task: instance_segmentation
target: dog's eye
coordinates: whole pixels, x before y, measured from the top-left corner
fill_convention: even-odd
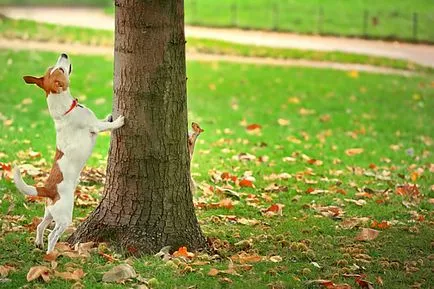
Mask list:
[[[59,70],[63,73],[64,73],[64,69],[63,68],[59,68]]]

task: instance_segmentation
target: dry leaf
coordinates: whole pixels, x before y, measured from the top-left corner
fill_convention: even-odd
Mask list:
[[[230,259],[235,262],[237,262],[241,264],[249,263],[253,263],[260,262],[262,259],[262,257],[258,255],[254,254],[250,255],[243,251],[243,252],[240,253],[236,255],[231,256]]]
[[[339,225],[341,228],[346,229],[352,229],[359,226],[364,224],[368,222],[369,220],[369,218],[365,217],[351,217],[353,218],[346,219],[342,221]]]
[[[102,280],[104,282],[116,282],[118,283],[126,280],[131,278],[135,278],[137,275],[133,267],[127,264],[122,264],[114,267],[103,275]]]
[[[55,261],[56,259],[59,255],[59,253],[55,250],[51,252],[45,255],[44,254],[43,260],[45,261],[52,262],[50,261]]]
[[[379,234],[379,231],[373,229],[367,228],[362,228],[362,229],[356,237],[355,239],[358,241],[369,241],[373,240],[377,238]]]
[[[81,269],[77,269],[72,272],[59,272],[55,271],[55,276],[65,280],[78,281],[85,275],[84,271]]]
[[[0,265],[0,277],[7,277],[9,273],[9,272],[14,271],[16,271],[16,268],[12,266],[6,265]]]
[[[45,282],[49,282],[50,278],[49,276],[50,272],[50,269],[44,266],[33,266],[35,267],[31,267],[27,275],[27,281],[29,282],[39,278],[40,276],[44,281]]]
[[[220,272],[221,271],[215,268],[211,268],[207,275],[209,276],[213,276],[211,277],[217,276]]]
[[[289,125],[289,120],[280,118],[278,120],[278,124],[281,126],[285,126]]]
[[[344,152],[349,156],[352,156],[357,155],[363,153],[364,149],[360,148],[350,148],[352,149],[348,149]]]
[[[270,261],[276,263],[284,261],[282,260],[284,259],[280,256],[276,255],[277,256],[271,256],[269,259]]]
[[[231,199],[226,198],[226,199],[221,200],[218,204],[218,207],[220,207],[228,209],[232,209],[234,207],[233,203]]]

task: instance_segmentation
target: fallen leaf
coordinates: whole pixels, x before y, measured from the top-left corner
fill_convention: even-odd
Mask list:
[[[211,268],[209,272],[206,274],[209,276],[213,276],[211,277],[217,276],[220,272],[221,271],[215,268]]]
[[[281,256],[275,255],[277,256],[271,256],[269,259],[271,262],[278,263],[283,261],[283,258]]]
[[[0,277],[7,277],[9,273],[9,272],[14,271],[16,271],[16,268],[12,266],[6,265],[0,265]]]
[[[52,262],[50,261],[55,261],[59,255],[59,253],[55,250],[51,252],[45,255],[44,254],[43,260],[45,261]]]
[[[397,195],[414,197],[418,197],[420,194],[420,192],[417,186],[418,185],[412,185],[407,184],[403,185],[397,186],[395,191]]]
[[[381,286],[385,285],[384,284],[383,279],[382,280],[381,276],[377,276],[376,278],[376,282]]]
[[[344,229],[352,229],[359,226],[364,224],[368,222],[369,220],[369,218],[365,217],[353,217],[343,220],[339,225],[340,227]]]
[[[372,229],[368,228],[362,228],[362,229],[356,237],[355,239],[358,241],[369,241],[373,240],[377,238],[379,234],[379,231],[377,230]]]
[[[390,222],[384,220],[380,222],[379,222],[375,220],[374,219],[370,226],[373,229],[382,229],[382,230],[390,228],[391,225]]]
[[[122,264],[114,267],[103,275],[102,280],[104,282],[114,282],[118,283],[127,280],[131,278],[135,278],[137,275],[133,267],[127,264]]]
[[[74,281],[79,281],[85,274],[83,270],[81,269],[77,269],[72,272],[59,272],[55,271],[55,276],[65,280]]]
[[[357,70],[353,70],[349,72],[348,71],[348,76],[355,79],[359,77],[359,72]]]
[[[26,277],[28,282],[32,281],[41,277],[44,281],[45,282],[49,282],[50,279],[49,275],[50,273],[50,269],[44,266],[33,266],[35,267],[31,267]]]
[[[283,204],[275,203],[277,204],[272,204],[271,206],[266,209],[262,209],[261,212],[264,215],[270,217],[275,215],[279,215],[282,216],[283,214],[283,208],[286,206]]]
[[[374,289],[373,284],[370,282],[366,280],[363,280],[361,276],[360,277],[356,277],[355,279],[356,283],[361,287],[359,288],[368,289]]]
[[[231,199],[226,198],[226,199],[221,200],[218,204],[218,207],[229,209],[232,209],[234,207],[233,203]]]
[[[239,184],[240,187],[247,187],[254,188],[253,182],[249,180],[245,179],[244,179],[240,181]]]
[[[348,149],[344,152],[349,156],[352,156],[357,155],[363,153],[364,149],[360,148],[350,148],[352,149]]]
[[[280,118],[278,120],[278,124],[281,126],[285,126],[289,125],[289,120]]]
[[[348,202],[353,203],[359,206],[363,206],[367,204],[367,202],[365,200],[361,199],[356,200],[352,199],[343,199]]]
[[[181,257],[192,258],[194,257],[194,253],[188,252],[187,247],[183,246],[184,247],[181,247],[176,251],[172,254],[175,257]]]
[[[229,278],[228,277],[224,277],[218,280],[221,282],[230,284],[234,282]]]
[[[249,124],[251,125],[247,125],[246,128],[246,129],[251,131],[252,130],[257,130],[262,128],[262,126],[258,124]]]
[[[341,218],[344,213],[344,211],[342,208],[335,206],[323,206],[325,207],[319,206],[315,206],[314,209],[323,216],[327,217],[336,218]]]
[[[260,262],[262,259],[262,257],[258,255],[254,254],[250,255],[244,251],[236,255],[231,256],[230,259],[235,262],[237,262],[241,264],[248,263],[253,263]]]

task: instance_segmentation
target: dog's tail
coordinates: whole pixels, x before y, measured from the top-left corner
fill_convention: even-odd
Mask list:
[[[22,178],[20,171],[18,167],[14,167],[13,171],[14,179],[15,184],[18,190],[24,194],[28,195],[35,196],[37,195],[37,191],[35,187],[33,186],[27,185]]]

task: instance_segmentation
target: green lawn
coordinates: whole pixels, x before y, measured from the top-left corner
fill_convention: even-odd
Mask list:
[[[302,59],[318,61],[326,61],[344,63],[357,63],[408,70],[423,72],[432,72],[432,68],[422,66],[418,64],[403,60],[381,57],[347,53],[335,51],[330,52],[294,49],[274,48],[258,46],[237,44],[223,41],[195,38],[188,38],[186,48],[190,52],[231,55],[251,57],[265,57],[281,59]],[[113,45],[114,37],[113,32],[109,31],[55,25],[23,20],[14,20],[6,18],[0,20],[0,37],[11,39],[15,39],[43,41],[66,43],[79,43],[88,45],[103,46],[109,46]]]
[[[186,23],[208,26],[235,26],[250,29],[267,29],[312,34],[325,34],[377,38],[386,38],[408,40],[413,40],[413,13],[418,13],[418,23],[416,39],[426,41],[434,42],[434,34],[431,28],[434,23],[434,3],[429,0],[419,0],[411,1],[401,0],[397,1],[379,0],[353,0],[349,1],[339,0],[306,0],[302,1],[292,0],[271,1],[265,0],[244,1],[240,0],[223,0],[219,1],[207,0],[185,0]],[[365,26],[365,10],[367,22]]]
[[[430,0],[353,0],[349,1],[341,0],[252,0],[248,1],[242,0],[185,0],[185,7],[186,23],[196,25],[224,27],[238,27],[248,29],[259,29],[285,31],[307,34],[342,35],[342,36],[405,40],[406,41],[415,41],[434,42],[434,33],[432,28],[434,24],[434,3]],[[85,5],[105,7],[109,14],[114,12],[110,1],[106,0],[91,1],[87,0],[40,0],[0,0],[0,5],[63,5],[80,6]]]
[[[359,288],[350,274],[362,274],[378,288],[381,277],[385,288],[402,289],[419,284],[421,288],[430,288],[432,281],[433,227],[432,203],[434,176],[433,139],[434,79],[432,75],[411,78],[300,68],[281,68],[265,66],[188,62],[188,103],[190,120],[198,122],[205,129],[196,148],[192,169],[195,180],[200,186],[194,196],[196,204],[204,208],[227,197],[216,188],[231,185],[240,197],[232,196],[233,209],[217,208],[198,209],[197,213],[204,233],[213,239],[219,257],[213,260],[203,255],[194,259],[192,264],[186,265],[181,261],[165,263],[153,256],[127,260],[144,279],[154,278],[152,288],[282,288],[318,288],[305,282],[318,279],[329,279],[336,283],[348,283],[354,288]],[[55,137],[53,124],[48,114],[43,92],[32,86],[25,85],[21,77],[26,74],[41,74],[58,56],[52,53],[0,51],[0,62],[7,65],[0,73],[0,161],[6,164],[16,162],[46,169],[54,153]],[[49,262],[42,260],[43,252],[33,248],[34,231],[22,227],[43,212],[43,204],[31,202],[18,193],[11,182],[3,178],[0,183],[0,265],[9,264],[17,269],[2,280],[2,288],[18,288],[27,284],[25,277],[30,267],[40,264],[50,266]],[[75,56],[72,60],[74,70],[71,81],[71,92],[90,108],[101,118],[111,110],[113,64],[111,58]],[[80,282],[87,288],[126,288],[121,284],[105,284],[101,282],[102,274],[115,265],[124,262],[124,257],[115,255],[120,261],[109,262],[95,251],[89,258],[58,257],[57,272],[81,267],[86,274]],[[366,228],[374,221],[388,221],[391,227],[381,229],[376,240],[364,242],[354,240],[360,228],[341,229],[350,217],[367,217]],[[227,269],[230,264],[228,260],[243,251],[249,256],[260,255],[262,260],[242,267],[234,260],[238,275],[229,274],[213,277],[207,275],[211,268]],[[212,181],[211,177],[226,172],[241,178],[246,171],[253,173],[255,188],[240,187],[232,182]],[[94,153],[88,163],[92,168],[104,167],[109,141],[108,134],[99,137]],[[34,280],[30,288],[69,288],[74,284],[53,276],[49,284]],[[260,210],[277,203],[285,205],[282,214],[270,217],[262,216]],[[101,180],[81,184],[81,191],[99,197]],[[345,211],[334,218],[323,216],[316,212],[329,204]],[[77,205],[74,214],[76,226],[93,207]],[[417,183],[419,194],[409,196],[410,190],[397,189],[398,185]],[[242,217],[260,221],[258,225],[244,225],[237,222]],[[257,158],[249,161],[238,161],[240,153],[249,153]],[[292,178],[271,180],[268,176],[287,172]],[[264,190],[272,183],[281,186],[282,192]],[[350,148],[363,148],[363,153],[348,156]],[[135,287],[140,281],[136,279],[126,283],[128,287]],[[260,130],[247,130],[246,125],[260,125]],[[115,253],[101,247],[99,251],[111,255]]]

